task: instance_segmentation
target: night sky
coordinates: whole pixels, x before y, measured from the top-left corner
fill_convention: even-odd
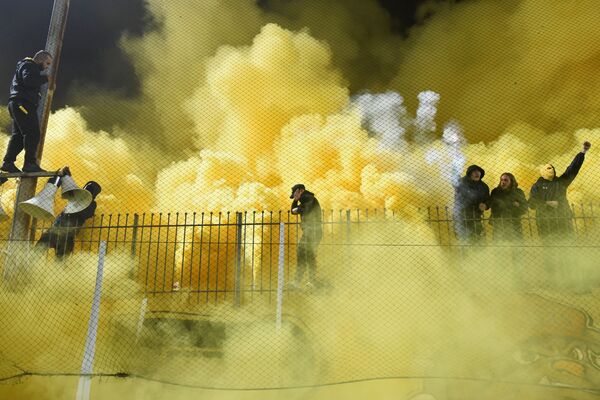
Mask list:
[[[76,84],[90,85],[107,90],[117,90],[126,97],[135,97],[139,90],[139,81],[130,62],[117,45],[118,40],[122,34],[140,35],[157,27],[148,11],[144,0],[118,0],[84,1],[71,1],[58,80],[59,86],[54,99],[54,109],[62,107],[68,102],[69,88]],[[27,56],[44,47],[52,8],[53,0],[20,0],[18,1],[4,1],[0,7],[1,22],[0,27],[0,53],[2,57],[0,64],[0,89],[3,82],[8,96],[8,87],[17,60]],[[414,24],[417,7],[425,0],[377,0],[392,16],[392,30],[403,36],[409,27]],[[260,0],[261,7],[268,7],[268,0]],[[5,101],[0,90],[0,104]]]

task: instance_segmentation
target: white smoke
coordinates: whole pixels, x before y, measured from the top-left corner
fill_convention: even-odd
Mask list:
[[[464,154],[463,148],[467,143],[461,126],[456,120],[451,120],[444,125],[442,141],[445,145],[446,155],[449,158],[451,167],[450,170],[444,169],[441,170],[442,176],[445,181],[449,181],[455,186],[460,178],[466,162],[466,157]]]
[[[440,96],[438,93],[431,91],[423,91],[418,94],[419,105],[416,113],[416,117],[414,121],[414,141],[420,144],[428,143],[433,140],[436,128],[435,118],[437,113],[437,104],[440,100]]]
[[[401,95],[395,92],[388,92],[380,94],[362,94],[355,97],[352,103],[360,110],[365,128],[380,139],[380,149],[405,150],[407,143],[405,137],[406,127],[409,123],[406,107],[403,105],[404,99]]]

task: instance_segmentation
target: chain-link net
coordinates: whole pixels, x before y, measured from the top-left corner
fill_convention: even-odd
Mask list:
[[[53,195],[36,197],[34,207],[60,211],[69,206],[75,213],[30,221],[27,240],[9,240],[18,180],[12,179],[2,186],[3,206],[0,303],[0,381],[8,384],[28,376],[75,376],[85,378],[100,376],[134,378],[194,388],[245,390],[304,388],[371,380],[402,379],[420,382],[413,399],[550,398],[588,399],[600,396],[600,293],[598,201],[600,125],[596,67],[600,46],[598,7],[593,2],[483,1],[441,3],[404,37],[390,32],[386,14],[375,1],[148,2],[155,24],[141,37],[123,37],[120,45],[131,58],[141,83],[140,93],[131,98],[80,88],[87,96],[73,95],[85,106],[60,108],[50,117],[42,164],[55,167],[68,164],[75,182],[98,181],[92,204],[75,196],[64,202],[65,180],[40,181]]]

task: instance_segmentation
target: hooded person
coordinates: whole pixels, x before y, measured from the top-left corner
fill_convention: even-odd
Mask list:
[[[48,73],[53,60],[52,55],[44,49],[37,52],[33,58],[28,57],[18,62],[10,87],[10,93],[8,105],[8,110],[12,120],[12,134],[8,142],[5,155],[0,170],[11,173],[20,173],[20,169],[16,167],[15,162],[18,155],[25,149],[23,172],[45,172],[39,165],[37,156],[40,139],[40,125],[37,112],[39,102],[41,98],[41,87],[49,83],[51,79]]]
[[[292,191],[290,197],[293,201],[291,207],[291,213],[295,215],[300,215],[300,225],[302,229],[302,235],[297,246],[297,263],[295,280],[289,285],[293,288],[298,288],[302,281],[307,265],[309,272],[309,279],[306,285],[308,289],[314,287],[317,282],[316,277],[316,252],[319,244],[323,237],[322,222],[322,211],[319,202],[313,193],[307,190],[303,184],[297,184],[292,187]]]
[[[455,187],[454,212],[454,226],[457,237],[461,240],[476,241],[485,235],[485,233],[482,222],[483,213],[488,207],[490,193],[488,185],[481,180],[485,175],[485,171],[480,167],[476,165],[470,165],[467,170],[465,176],[459,179]]]
[[[572,212],[567,199],[567,189],[576,177],[582,166],[585,158],[585,154],[592,145],[588,142],[584,142],[582,151],[578,153],[562,175],[557,176],[554,166],[550,164],[544,165],[540,170],[540,177],[531,189],[529,202],[529,206],[536,211],[536,220],[539,235],[544,238],[567,235],[573,232],[572,219]]]
[[[492,190],[490,197],[490,206],[491,212],[490,223],[493,227],[494,238],[501,240],[509,240],[522,239],[522,231],[521,216],[527,212],[528,208],[528,204],[524,192],[518,188],[518,183],[513,174],[506,172],[501,175],[499,185]]]
[[[92,202],[84,209],[75,213],[67,213],[63,210],[56,218],[51,228],[42,234],[36,245],[45,245],[49,248],[54,248],[56,256],[61,258],[72,253],[74,249],[74,245],[75,237],[81,229],[86,221],[94,216],[97,207],[96,198],[102,190],[100,185],[94,181],[89,181],[82,188],[88,191],[92,194]]]

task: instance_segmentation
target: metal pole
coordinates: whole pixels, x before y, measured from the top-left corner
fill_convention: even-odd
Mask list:
[[[241,283],[242,275],[241,267],[242,247],[242,213],[237,211],[236,216],[236,259],[235,282],[235,306],[241,306],[241,293],[242,281]]]
[[[285,259],[284,255],[285,249],[285,235],[284,237],[285,226],[283,222],[280,222],[279,229],[279,246],[278,269],[277,299],[276,312],[276,332],[279,333],[281,331],[282,321],[283,293],[284,281],[284,265]]]
[[[137,250],[138,229],[139,227],[139,215],[136,213],[134,214],[133,229],[131,247],[131,256],[132,258],[136,256]]]
[[[76,398],[78,400],[89,400],[90,396],[91,376],[93,369],[96,347],[97,334],[99,322],[103,276],[104,263],[107,249],[107,242],[103,240],[100,244],[97,273],[91,312],[86,339],[79,383]]]
[[[53,60],[50,72],[51,80],[47,86],[42,89],[42,97],[37,111],[40,123],[40,140],[37,155],[38,164],[41,162],[47,126],[54,92],[62,45],[65,30],[70,0],[54,0],[52,14],[45,49],[52,54]],[[18,186],[15,200],[14,213],[10,235],[10,240],[18,240],[23,241],[28,239],[30,217],[19,210],[18,204],[33,197],[37,183],[37,178],[21,178],[20,183]]]

